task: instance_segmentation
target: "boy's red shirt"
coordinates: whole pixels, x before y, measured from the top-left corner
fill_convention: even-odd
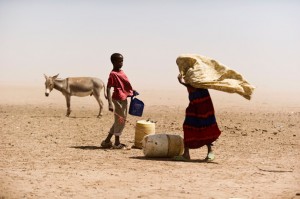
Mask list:
[[[114,91],[112,95],[112,99],[119,100],[125,100],[128,96],[132,96],[133,94],[133,90],[128,78],[127,77],[123,70],[119,70],[121,71],[111,71],[111,72],[108,79],[107,87],[114,87]]]

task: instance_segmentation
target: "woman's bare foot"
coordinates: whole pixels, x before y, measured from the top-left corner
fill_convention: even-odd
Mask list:
[[[185,147],[183,155],[179,156],[175,156],[173,159],[176,161],[189,161],[191,159],[190,156],[189,152],[189,148]]]
[[[209,162],[213,161],[215,158],[215,156],[212,149],[212,144],[208,144],[207,146],[208,150],[207,156],[206,156],[205,160]]]

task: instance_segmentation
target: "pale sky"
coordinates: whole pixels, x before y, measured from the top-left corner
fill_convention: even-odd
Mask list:
[[[300,1],[294,0],[270,1],[272,0],[240,1],[225,0],[221,1],[183,0],[153,0],[149,1],[135,0],[109,0],[105,1],[87,0],[45,0],[41,1],[11,0],[0,0],[0,84],[37,84],[44,85],[44,79],[43,74],[52,75],[59,73],[62,78],[73,76],[95,76],[100,78],[106,83],[111,68],[110,55],[116,51],[124,55],[124,70],[136,90],[143,88],[155,89],[159,87],[167,89],[180,87],[177,81],[178,68],[175,61],[178,55],[185,53],[192,53],[204,55],[215,59],[242,74],[248,81],[259,89],[288,90],[300,92]]]

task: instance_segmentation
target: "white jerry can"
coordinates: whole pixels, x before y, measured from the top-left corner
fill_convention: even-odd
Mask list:
[[[153,135],[149,135],[145,136],[142,143],[143,145],[143,152],[146,157],[172,157],[180,155],[182,155],[184,150],[184,144],[183,139],[180,135],[160,134],[155,134]]]

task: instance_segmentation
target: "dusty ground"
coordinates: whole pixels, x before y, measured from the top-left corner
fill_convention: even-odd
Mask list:
[[[300,131],[300,105],[297,100],[270,102],[267,97],[248,101],[239,96],[226,94],[212,93],[212,97],[215,105],[217,120],[222,133],[215,145],[216,160],[212,163],[206,163],[201,160],[205,158],[206,149],[191,150],[192,162],[175,162],[170,159],[145,159],[142,150],[137,149],[125,150],[104,150],[99,147],[101,140],[104,139],[112,123],[112,114],[108,112],[106,103],[104,114],[101,119],[96,118],[98,109],[96,102],[93,98],[72,98],[73,111],[70,118],[64,116],[66,111],[64,97],[56,91],[52,91],[49,98],[44,97],[43,88],[27,88],[0,86],[1,91],[0,104],[0,198],[145,198],[245,198],[280,199],[291,198],[300,199]],[[127,126],[120,140],[129,146],[133,145],[135,129],[134,125],[137,120],[150,118],[158,121],[156,128],[156,133],[182,134],[182,124],[184,117],[184,112],[187,102],[185,89],[180,91],[160,92],[153,95],[148,91],[140,91],[140,98],[146,103],[143,118],[129,116]]]

